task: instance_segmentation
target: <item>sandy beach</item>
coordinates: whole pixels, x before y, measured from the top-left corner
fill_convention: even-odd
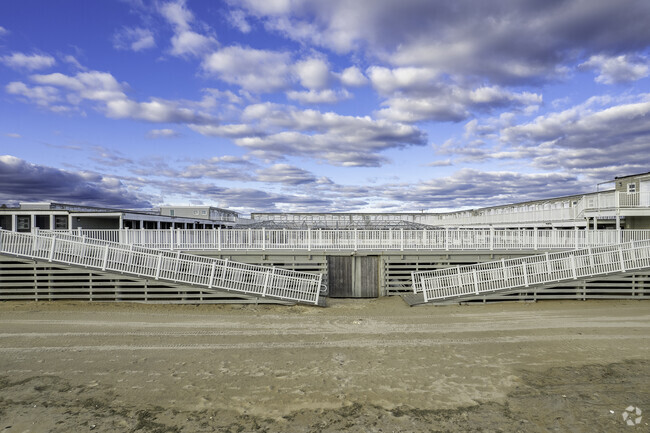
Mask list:
[[[296,306],[244,305],[188,306],[57,302],[49,303],[0,303],[0,433],[47,432],[466,432],[581,432],[650,431],[650,304],[642,301],[608,301],[517,303],[485,305],[410,308],[398,297],[369,300],[330,300],[328,308]],[[622,414],[630,405],[644,411],[639,423],[628,427]]]

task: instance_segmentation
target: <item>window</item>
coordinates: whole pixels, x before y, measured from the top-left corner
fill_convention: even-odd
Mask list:
[[[172,208],[170,211],[170,216],[174,216],[174,211]]]
[[[22,232],[27,231],[31,231],[31,220],[30,216],[18,216],[17,219],[17,231]]]
[[[55,216],[55,229],[57,230],[68,229],[68,217],[66,216]]]
[[[199,215],[199,211],[198,210],[194,210],[193,213],[195,215]]]
[[[627,186],[627,192],[630,193],[636,193],[636,184],[634,183],[629,183]]]
[[[205,210],[203,210],[201,211],[202,215],[207,215],[207,211]]]

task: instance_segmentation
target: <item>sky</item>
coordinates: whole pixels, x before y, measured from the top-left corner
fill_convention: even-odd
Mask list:
[[[513,203],[596,191],[599,183],[621,176],[650,171],[650,0],[454,0],[184,0],[23,0],[0,2],[0,203],[44,201],[139,209],[166,205],[208,205],[248,212],[438,212]]]

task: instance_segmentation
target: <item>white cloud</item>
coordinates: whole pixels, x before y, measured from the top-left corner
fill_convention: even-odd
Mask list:
[[[634,81],[646,77],[650,74],[650,69],[647,59],[625,55],[610,57],[599,54],[590,57],[588,61],[580,65],[583,68],[595,69],[600,74],[596,76],[595,81],[600,83],[611,84]]]
[[[473,111],[489,111],[497,107],[518,106],[527,109],[538,106],[542,101],[541,95],[528,92],[514,93],[498,86],[485,86],[471,90],[450,84],[430,84],[428,88],[421,81],[414,81],[411,88],[405,88],[403,92],[396,92],[397,96],[388,99],[383,103],[388,107],[378,111],[377,116],[399,122],[415,122],[431,120],[436,121],[460,121],[468,118]],[[397,89],[393,84],[386,81],[383,85],[387,88]],[[400,94],[406,92],[406,97]]]
[[[58,89],[50,86],[36,86],[30,87],[21,82],[10,82],[5,87],[7,93],[20,96],[25,98],[39,106],[45,108],[49,108],[55,103],[61,100]]]
[[[171,1],[173,2],[163,3],[159,8],[160,12],[174,28],[174,35],[171,40],[172,45],[171,54],[178,56],[183,56],[190,55],[199,56],[204,54],[217,44],[216,38],[210,36],[206,36],[193,30],[191,25],[194,20],[194,16],[191,11],[187,9],[185,0]]]
[[[122,50],[131,50],[136,52],[155,47],[156,45],[153,34],[150,30],[142,28],[132,28],[124,27],[116,32],[113,36],[113,44],[114,48]]]
[[[146,135],[150,138],[171,138],[179,136],[178,132],[172,129],[166,129],[153,129]]]
[[[269,167],[257,170],[257,181],[264,182],[281,183],[289,185],[300,185],[314,183],[317,181],[316,177],[311,173],[303,169],[287,164],[276,164]]]
[[[232,84],[236,84],[247,90],[262,93],[285,89],[289,84],[291,56],[288,52],[282,52],[262,50],[237,46],[230,46],[206,56],[203,63],[203,70],[218,75],[221,80]]]
[[[54,65],[56,61],[52,56],[46,55],[33,54],[29,55],[15,52],[10,55],[7,55],[0,58],[0,61],[11,68],[18,69],[35,70],[48,68]]]
[[[74,56],[70,55],[66,55],[63,59],[66,63],[68,63],[73,66],[77,69],[84,71],[88,69],[82,65]]]
[[[156,98],[152,98],[146,102],[137,102],[128,98],[124,89],[126,85],[119,83],[110,73],[95,71],[79,72],[73,76],[57,73],[45,75],[31,75],[31,80],[44,86],[29,87],[23,83],[19,82],[10,83],[7,87],[7,92],[23,96],[42,106],[47,106],[50,110],[61,111],[79,106],[84,100],[99,102],[97,108],[108,117],[115,118],[130,118],[155,123],[184,123],[201,124],[216,123],[213,117],[189,107],[191,104],[180,101],[173,101]],[[52,102],[66,101],[68,106],[57,105],[53,107]],[[66,95],[61,95],[61,90],[67,91]]]
[[[22,138],[22,136],[20,134],[16,133],[6,133],[5,136],[12,138]]]
[[[352,2],[345,0],[298,0],[270,2],[259,0],[241,0],[237,5],[262,22],[265,27],[304,44],[326,47],[340,54],[366,54],[368,58],[376,58],[395,66],[415,66],[430,67],[449,75],[470,75],[484,77],[496,84],[520,83],[532,78],[542,81],[558,78],[569,64],[581,56],[607,52],[620,52],[622,47],[646,48],[650,40],[650,4],[642,1],[626,1],[622,4],[605,0],[592,0],[587,11],[582,1],[551,2],[519,1],[490,2],[477,7],[474,0],[458,0],[451,2],[412,1],[406,2],[359,0]]]
[[[0,36],[4,35],[9,33],[9,31],[5,28],[1,26],[0,27]]]
[[[352,66],[345,69],[339,76],[341,83],[346,86],[353,87],[359,87],[367,84],[368,80],[363,74],[358,67]]]
[[[266,133],[238,138],[235,143],[250,150],[256,155],[264,158],[279,159],[289,155],[309,157],[327,161],[335,165],[352,166],[380,166],[387,159],[379,154],[383,151],[392,148],[399,148],[416,145],[425,145],[427,136],[416,127],[383,120],[374,120],[369,117],[344,116],[331,112],[324,113],[314,110],[302,110],[269,103],[250,105],[243,112],[242,119],[249,124],[258,125],[257,129]]]
[[[183,31],[176,34],[172,37],[172,48],[171,52],[173,55],[182,56],[187,54],[191,54],[197,56],[202,54],[209,50],[210,47],[216,45],[216,40],[211,37],[207,37],[198,33],[189,30],[187,31]]]
[[[236,28],[243,33],[249,33],[252,29],[246,18],[244,11],[237,9],[235,10],[231,10],[229,14],[228,19],[231,25]]]
[[[368,75],[373,86],[381,95],[390,95],[397,91],[417,91],[431,89],[432,86],[439,74],[436,70],[430,68],[414,67],[406,67],[390,69],[385,67],[371,66],[367,71]]]
[[[330,89],[319,91],[314,90],[304,91],[291,91],[287,92],[287,97],[292,100],[298,101],[302,104],[332,104],[342,100],[351,98],[352,96],[348,91],[344,90],[338,92]]]
[[[319,58],[311,58],[297,62],[294,67],[297,75],[302,86],[311,90],[320,90],[328,86],[330,78],[330,73],[328,63]]]

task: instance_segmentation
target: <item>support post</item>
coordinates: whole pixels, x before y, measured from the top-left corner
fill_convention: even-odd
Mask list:
[[[217,232],[217,247],[218,251],[221,251],[222,249],[222,230],[221,226],[219,226]]]
[[[400,228],[400,251],[404,251],[404,229],[402,228]]]
[[[537,249],[538,251],[538,227],[534,227],[533,230],[533,242],[535,252]]]
[[[477,273],[476,269],[473,269],[473,279],[475,290],[475,294],[478,295],[479,295],[479,290]]]
[[[549,280],[552,273],[549,254],[548,252],[545,252],[545,256],[547,272],[549,276]]]
[[[307,247],[308,251],[311,251],[311,228],[308,228],[307,231]]]
[[[575,249],[578,249],[578,233],[579,235],[578,229],[579,231],[578,226],[575,226],[574,230],[574,234],[575,240],[574,238],[575,244]]]
[[[265,277],[263,288],[263,290],[261,296],[264,297],[266,296],[269,284],[269,281],[272,274],[275,270],[275,268],[272,268],[272,269],[266,272]]]
[[[266,228],[262,227],[262,249],[263,251],[266,250],[266,234],[265,229]]]
[[[588,256],[590,267],[591,273],[593,276],[596,272],[595,271],[595,266],[593,258],[592,248],[590,245],[588,248]]]
[[[502,268],[504,281],[507,283],[508,281],[507,268],[505,264],[505,259],[503,258],[501,258]]]

